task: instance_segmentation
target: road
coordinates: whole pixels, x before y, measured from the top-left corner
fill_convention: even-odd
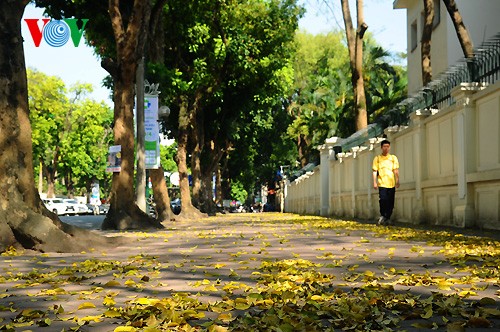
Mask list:
[[[81,228],[88,229],[93,229],[95,230],[100,229],[102,223],[105,217],[105,215],[80,215],[78,216],[59,216],[62,221],[69,224],[77,226]]]

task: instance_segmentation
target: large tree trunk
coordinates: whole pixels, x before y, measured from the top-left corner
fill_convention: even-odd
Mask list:
[[[130,229],[159,228],[163,227],[156,219],[152,218],[140,209],[135,202],[133,181],[134,177],[134,141],[133,126],[134,86],[138,61],[142,58],[143,49],[139,44],[143,27],[149,25],[150,1],[134,0],[133,8],[127,23],[123,21],[119,5],[120,0],[109,0],[109,13],[116,43],[116,63],[109,59],[104,59],[102,65],[113,76],[114,86],[114,145],[121,145],[121,171],[113,174],[110,202],[110,209],[102,225],[102,229],[117,229],[121,230]]]
[[[168,0],[158,0],[154,5],[152,10],[149,31],[147,38],[149,42],[145,44],[148,46],[147,50],[150,61],[157,63],[161,63],[164,59],[164,37],[163,8]],[[171,209],[170,203],[170,199],[164,175],[164,170],[160,165],[159,169],[151,169],[150,174],[153,190],[153,197],[156,205],[156,209],[158,214],[157,218],[160,222],[175,221],[175,216]]]
[[[197,118],[192,123],[191,137],[193,148],[191,155],[191,162],[192,184],[192,202],[195,207],[197,207],[200,211],[204,211],[201,207],[203,199],[202,198],[202,175],[201,158],[203,150],[204,144],[204,118],[202,114],[198,114]]]
[[[341,5],[342,9],[347,41],[350,60],[351,76],[355,105],[356,131],[367,127],[368,122],[367,118],[366,101],[362,68],[363,50],[363,37],[368,27],[364,21],[363,6],[363,0],[356,0],[357,10],[357,28],[356,33],[354,30],[348,0],[341,0]]]
[[[217,170],[220,161],[226,151],[230,149],[231,146],[227,141],[225,149],[220,147],[212,140],[206,144],[203,150],[203,160],[206,161],[202,163],[199,161],[198,163],[203,166],[200,170],[200,185],[198,203],[198,208],[204,213],[211,215],[215,215],[216,211],[216,206],[213,195],[213,177]]]
[[[55,214],[48,211],[44,206],[35,187],[33,173],[33,161],[31,135],[31,126],[29,120],[28,99],[26,69],[24,60],[23,39],[21,35],[21,19],[26,5],[29,1],[20,1],[9,0],[0,2],[0,30],[2,35],[0,42],[0,117],[0,252],[12,246],[44,251],[75,252],[88,249],[89,245],[98,246],[107,243],[108,239],[90,232],[62,223]]]
[[[157,220],[161,222],[167,222],[175,220],[175,216],[171,209],[170,203],[170,199],[164,175],[164,170],[161,166],[157,169],[151,169],[149,172],[152,184],[154,201],[156,205],[157,214]]]
[[[215,194],[216,198],[215,200],[216,206],[218,206],[222,207],[223,202],[222,191],[222,177],[220,163],[218,163],[216,171],[216,180],[215,189],[216,193]],[[225,160],[226,164],[227,162],[227,157]]]
[[[212,216],[216,214],[216,206],[213,197],[213,177],[212,173],[208,174],[203,174],[201,181],[200,196],[200,202],[202,207],[201,211],[208,214]]]
[[[43,169],[47,183],[47,198],[51,198],[55,197],[55,189],[56,173],[53,167],[48,168],[50,167],[43,166]]]
[[[421,42],[421,58],[422,80],[422,85],[424,86],[432,81],[431,51],[431,39],[433,27],[434,15],[434,0],[424,0],[424,23]]]
[[[189,104],[187,96],[181,96],[180,99],[179,122],[178,141],[177,162],[180,181],[179,181],[181,200],[181,212],[175,219],[188,219],[206,217],[192,205],[189,183],[187,161],[188,138],[189,134],[189,127],[193,113],[189,111]]]

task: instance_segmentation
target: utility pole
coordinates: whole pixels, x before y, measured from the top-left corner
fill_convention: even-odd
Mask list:
[[[140,62],[139,62],[136,74],[136,112],[137,126],[136,130],[137,136],[137,154],[136,177],[136,202],[139,208],[145,212],[147,212],[146,207],[146,186],[145,151],[145,134],[144,119],[145,121],[144,112],[144,58],[141,58]]]

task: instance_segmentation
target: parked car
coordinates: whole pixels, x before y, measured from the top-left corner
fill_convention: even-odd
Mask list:
[[[58,215],[63,215],[72,214],[76,213],[74,207],[64,202],[63,199],[59,198],[46,198],[41,200],[43,201],[43,202],[47,208],[49,210]]]
[[[109,210],[109,204],[104,204],[96,205],[92,204],[88,204],[86,205],[89,211],[89,213],[96,215],[107,214],[107,213]]]
[[[72,207],[72,214],[80,214],[80,215],[89,213],[89,211],[87,205],[79,202],[75,199],[62,199],[64,203],[68,205],[68,207]]]

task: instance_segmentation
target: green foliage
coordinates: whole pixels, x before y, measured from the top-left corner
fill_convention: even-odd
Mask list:
[[[283,108],[283,96],[293,83],[293,73],[291,58],[294,51],[293,38],[302,10],[294,1],[260,1],[244,2],[232,0],[227,2],[203,1],[168,1],[165,12],[166,51],[164,64],[148,64],[148,76],[151,81],[160,82],[165,103],[171,107],[171,118],[164,125],[175,137],[177,131],[179,107],[177,98],[181,95],[187,95],[191,104],[200,108],[195,125],[202,127],[206,144],[211,143],[214,153],[206,147],[202,154],[202,165],[210,165],[218,151],[231,147],[227,170],[224,176],[239,181],[247,191],[251,192],[258,178],[263,174],[262,165],[272,159],[276,165],[286,163],[281,153],[287,154],[292,146],[286,137],[284,144],[281,138],[286,130],[287,118]],[[263,141],[268,143],[263,149]]]
[[[161,164],[164,170],[164,171],[172,173],[177,171],[177,165],[175,161],[175,157],[177,152],[177,144],[173,144],[168,146],[162,145],[160,145],[160,156]]]
[[[28,99],[30,111],[30,118],[32,125],[33,160],[39,160],[45,165],[51,165],[54,159],[57,155],[63,138],[61,134],[65,125],[66,119],[66,114],[69,106],[69,102],[66,96],[67,91],[63,81],[59,77],[48,76],[38,71],[27,69],[28,85]]]
[[[244,203],[246,200],[248,196],[248,192],[244,189],[244,187],[242,183],[238,181],[232,181],[231,184],[231,198],[237,201]]]
[[[339,122],[345,104],[351,93],[349,78],[349,62],[347,49],[343,41],[343,33],[338,31],[325,34],[312,35],[304,32],[298,32],[296,36],[297,52],[294,59],[295,82],[289,98],[291,100],[288,110],[293,121],[287,130],[288,135],[296,140],[300,135],[307,142],[307,146],[303,152],[309,161],[316,153],[315,148],[324,142],[326,138],[336,135]]]
[[[335,31],[325,34],[312,35],[305,32],[298,32],[296,37],[297,51],[294,61],[295,80],[293,89],[290,93],[290,103],[288,109],[292,122],[287,131],[290,138],[297,139],[300,135],[307,144],[303,152],[308,160],[313,159],[317,153],[316,147],[324,143],[325,139],[332,136],[346,137],[354,133],[355,129],[354,113],[349,110],[353,107],[353,97],[350,79],[349,59],[346,45],[344,41],[344,31]],[[370,122],[375,121],[380,115],[389,110],[406,95],[406,74],[403,68],[394,64],[389,53],[379,46],[368,33],[365,37],[364,68],[364,76],[368,110]]]
[[[111,127],[113,115],[108,106],[85,98],[86,93],[91,91],[89,85],[81,84],[72,87],[71,91],[74,96],[71,101],[67,98],[68,93],[64,84],[59,78],[46,75],[38,71],[28,70],[28,89],[34,160],[38,160],[47,168],[57,171],[59,178],[69,178],[77,188],[85,188],[92,179],[108,180],[110,176],[105,173],[107,149],[111,141],[112,135]]]
[[[402,54],[393,56],[387,51],[381,48],[368,33],[365,38],[363,57],[363,70],[369,123],[377,122],[377,118],[384,114],[407,96],[407,82],[406,69],[397,63],[401,61]],[[354,119],[353,113],[347,111],[353,104],[352,99],[345,105],[343,115],[339,122],[339,136],[343,137],[347,137],[355,132]]]
[[[92,179],[104,180],[108,176],[105,172],[107,157],[107,150],[112,141],[112,130],[111,126],[113,119],[113,114],[109,107],[102,102],[98,103],[90,100],[84,100],[74,105],[77,107],[70,113],[71,125],[71,129],[61,151],[63,158],[63,166],[75,176],[80,181],[79,186],[85,186],[86,182]]]

